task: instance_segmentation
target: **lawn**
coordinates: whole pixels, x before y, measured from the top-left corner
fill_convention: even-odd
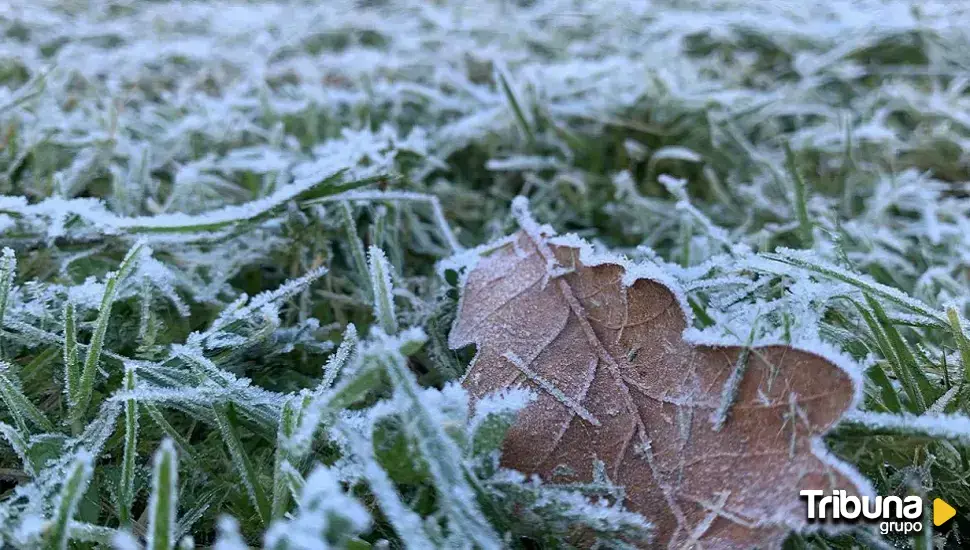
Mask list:
[[[544,233],[576,234],[600,255],[650,273],[684,303],[690,341],[735,345],[748,351],[770,343],[822,355],[846,372],[846,409],[812,448],[879,495],[920,496],[927,509],[917,536],[881,532],[873,522],[792,531],[785,548],[959,548],[970,543],[970,120],[970,6],[959,2],[670,0],[329,0],[325,2],[70,0],[0,0],[0,533],[0,548],[161,548],[505,548],[629,547],[640,539],[666,540],[659,519],[624,508],[620,489],[596,463],[584,483],[541,482],[504,467],[502,441],[543,390],[586,417],[588,412],[537,375],[513,390],[480,395],[469,371],[475,349],[455,344],[463,316],[493,298],[462,293],[476,263],[488,264],[505,237],[522,228],[543,254]],[[725,384],[717,423],[730,426],[738,382]],[[929,507],[936,497],[957,508],[956,518],[934,528]],[[550,261],[542,284],[581,276]],[[549,322],[522,310],[527,327]],[[803,414],[792,400],[791,423]]]

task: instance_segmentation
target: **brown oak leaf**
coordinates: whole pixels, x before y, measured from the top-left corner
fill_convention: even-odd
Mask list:
[[[448,340],[453,350],[475,343],[478,351],[463,382],[473,400],[514,385],[531,388],[539,396],[520,415],[504,442],[501,464],[553,483],[592,482],[594,463],[600,460],[611,483],[624,487],[625,505],[653,523],[655,547],[738,548],[779,547],[790,530],[806,528],[806,500],[798,495],[801,489],[844,489],[850,494],[872,494],[866,481],[848,465],[829,455],[819,439],[858,398],[859,382],[855,374],[818,355],[783,345],[756,347],[695,345],[682,338],[687,324],[686,307],[661,272],[612,256],[595,254],[590,246],[573,236],[555,237],[550,227],[534,223],[520,200],[515,203],[523,230],[480,253],[466,273],[460,308]]]

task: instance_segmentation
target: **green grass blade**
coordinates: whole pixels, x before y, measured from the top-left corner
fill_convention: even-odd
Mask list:
[[[45,373],[48,366],[56,360],[61,353],[60,346],[52,346],[48,347],[36,355],[25,365],[20,369],[21,384],[28,384],[32,381],[41,373]]]
[[[238,422],[232,404],[224,404],[220,403],[213,406],[215,417],[234,466],[244,483],[247,492],[263,524],[268,526],[272,515],[272,506],[257,472],[241,442],[237,434],[235,426]]]
[[[895,376],[900,382],[908,398],[908,404],[911,412],[919,412],[918,401],[920,397],[914,381],[911,376],[898,359],[890,342],[884,331],[884,327],[866,307],[854,301],[851,301],[858,309],[874,338],[880,353],[886,360]]]
[[[371,245],[383,248],[386,236],[386,229],[388,213],[387,207],[383,204],[376,207],[371,227],[369,233],[369,240]]]
[[[878,387],[883,405],[891,412],[898,413],[902,412],[902,406],[896,391],[885,372],[880,365],[874,364],[868,369],[866,373],[870,380]]]
[[[177,455],[173,442],[168,439],[164,439],[154,458],[154,462],[151,494],[148,513],[148,527],[146,541],[146,550],[169,550],[173,548],[175,543],[175,532],[178,495],[178,464]]]
[[[881,326],[891,348],[892,353],[899,365],[899,372],[905,373],[907,384],[912,386],[911,399],[915,399],[918,412],[922,413],[936,398],[936,393],[918,363],[909,346],[892,323],[879,303],[870,296],[866,296],[867,302],[875,314],[876,320]]]
[[[534,131],[525,115],[520,103],[507,79],[504,71],[496,71],[502,91],[506,98],[513,112],[517,122],[530,144],[535,143],[536,139]]]
[[[0,397],[12,415],[20,430],[24,433],[30,433],[27,424],[28,420],[43,431],[48,432],[54,431],[53,423],[25,396],[13,377],[13,373],[10,364],[0,360]]]
[[[814,243],[813,230],[813,226],[809,217],[807,206],[807,197],[806,184],[799,171],[794,154],[790,147],[789,143],[785,141],[784,146],[786,161],[786,165],[793,183],[794,197],[794,207],[799,227],[799,234],[802,244],[806,248],[812,248]]]
[[[179,451],[181,457],[185,459],[189,463],[197,463],[191,443],[165,419],[161,412],[155,404],[149,403],[141,404],[155,423],[165,434],[169,438],[173,440]]]

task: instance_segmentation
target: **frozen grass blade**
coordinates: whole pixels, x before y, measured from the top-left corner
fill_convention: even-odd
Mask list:
[[[525,113],[508,80],[505,71],[499,69],[496,73],[498,78],[502,91],[506,98],[518,124],[530,144],[535,143],[536,137],[531,125],[525,115]]]
[[[64,315],[65,323],[65,341],[63,350],[63,359],[65,370],[65,391],[68,405],[73,408],[77,403],[77,397],[81,375],[81,368],[79,359],[76,324],[75,309],[74,305],[69,299],[65,305]]]
[[[0,322],[2,322],[5,314],[8,299],[15,275],[17,262],[14,251],[8,247],[4,247],[2,251],[2,256],[0,256]]]
[[[307,394],[299,398],[295,397],[287,400],[283,405],[280,416],[275,458],[271,517],[275,520],[282,518],[289,505],[289,493],[284,468],[289,466],[292,453],[290,441],[296,433],[298,427],[301,414],[310,403],[311,396]]]
[[[0,259],[0,327],[2,327],[9,297],[16,271],[16,258],[13,250],[8,247],[4,247]],[[3,358],[3,345],[2,338],[0,338],[0,358]]]
[[[383,251],[372,245],[369,250],[369,275],[374,303],[374,315],[387,335],[397,334],[398,328],[393,297],[393,290],[389,264]]]
[[[328,360],[324,368],[324,377],[317,389],[317,392],[325,391],[333,386],[340,372],[353,358],[357,351],[358,341],[357,331],[355,325],[349,324],[346,328],[340,345],[337,350]]]
[[[26,83],[15,92],[11,98],[0,104],[0,116],[11,110],[34,99],[44,91],[48,72],[43,72]]]
[[[924,373],[919,367],[915,357],[904,340],[877,301],[867,296],[867,301],[875,316],[875,320],[881,333],[880,337],[884,343],[886,356],[903,385],[912,403],[916,408],[915,412],[920,413],[925,411],[934,398],[934,392]]]
[[[254,388],[245,381],[240,380],[230,373],[222,369],[196,349],[184,347],[176,351],[176,356],[198,373],[225,390],[227,394],[234,395],[237,399],[234,403],[247,417],[257,423],[259,428],[266,433],[275,433],[275,420],[273,413],[258,405],[278,396],[257,388]]]
[[[859,425],[869,430],[871,435],[887,434],[903,436],[947,439],[960,442],[964,444],[970,443],[970,417],[960,414],[946,414],[932,413],[921,415],[904,414],[900,415],[859,411],[848,415],[844,422],[848,425]]]
[[[48,550],[66,550],[70,532],[69,527],[80,501],[86,490],[92,474],[94,458],[91,454],[82,451],[76,456],[68,473],[58,497],[50,527],[46,533],[44,546]]]
[[[231,404],[215,404],[213,408],[219,428],[235,468],[244,483],[247,493],[263,524],[269,525],[272,514],[272,504],[267,495],[257,472],[241,442],[237,434],[235,426],[237,422],[235,418],[235,413]]]
[[[250,550],[249,546],[242,537],[239,531],[239,525],[236,520],[228,516],[223,516],[219,518],[218,527],[218,538],[212,550]]]
[[[175,544],[175,532],[178,495],[178,462],[174,444],[170,439],[164,439],[154,458],[151,494],[148,511],[148,524],[146,542],[147,550],[171,550]]]
[[[951,307],[947,309],[947,317],[950,322],[951,330],[954,340],[956,341],[964,371],[964,375],[962,383],[965,385],[970,383],[970,342],[963,331],[963,323],[958,312],[955,308]]]
[[[87,352],[78,384],[77,398],[72,410],[71,418],[74,425],[78,426],[84,417],[92,397],[98,365],[101,357],[104,340],[117,290],[117,286],[131,271],[138,257],[143,245],[138,244],[131,249],[123,260],[118,272],[110,274],[107,279],[94,331]]]
[[[197,501],[197,503],[189,510],[185,512],[179,520],[175,532],[175,540],[182,541],[185,537],[189,535],[192,528],[212,506],[220,497],[220,491],[210,491]]]
[[[882,404],[891,412],[896,413],[900,413],[904,410],[899,400],[896,389],[892,385],[885,372],[879,364],[873,364],[867,371],[868,378],[879,388]]]
[[[133,397],[125,400],[124,407],[125,425],[124,446],[121,472],[118,489],[118,509],[119,521],[122,526],[128,526],[131,521],[131,508],[134,497],[134,483],[137,452],[138,430],[138,403]],[[136,388],[136,374],[134,365],[126,365],[124,374],[123,387],[127,392],[134,392]]]
[[[291,498],[298,499],[303,490],[305,484],[305,480],[300,472],[288,462],[284,462],[280,469],[282,478],[289,493]]]
[[[0,422],[0,433],[6,440],[20,459],[22,463],[25,472],[31,475],[34,473],[33,466],[30,460],[28,444],[17,430],[13,427],[3,422]]]
[[[196,216],[178,215],[118,219],[112,224],[130,234],[162,234],[181,233],[185,234],[214,232],[236,226],[253,225],[277,216],[291,203],[301,204],[372,183],[381,177],[364,178],[339,184],[345,175],[345,170],[341,170],[336,173],[309,184],[297,182],[283,188],[271,196],[238,206],[226,207],[220,210]]]
[[[147,278],[141,282],[140,295],[139,297],[141,308],[139,320],[138,339],[142,347],[149,343],[152,337],[150,333],[153,319],[151,308],[153,299],[152,288]]]
[[[370,228],[369,237],[370,244],[379,248],[383,248],[386,236],[387,214],[387,207],[383,205],[379,205],[375,208],[374,219]]]
[[[728,419],[731,405],[735,402],[740,384],[748,365],[748,359],[751,351],[751,347],[755,333],[755,329],[753,325],[745,346],[741,349],[734,367],[731,373],[723,385],[720,404],[711,417],[712,428],[716,431],[720,430]]]
[[[52,423],[46,417],[23,393],[19,384],[15,382],[10,364],[4,361],[0,361],[0,397],[13,417],[19,428],[23,433],[29,433],[27,420],[43,431],[49,432],[54,430]]]
[[[910,412],[922,412],[925,408],[925,403],[913,377],[911,372],[907,366],[903,364],[886,334],[886,329],[892,329],[891,323],[883,324],[869,309],[854,301],[853,302],[863,319],[868,326],[875,340],[878,350],[886,360],[895,376],[900,382],[909,401]],[[890,384],[886,390],[895,393]],[[869,299],[870,307],[876,301]],[[880,381],[878,373],[876,373],[876,382]],[[920,402],[924,404],[920,410]],[[885,383],[889,384],[888,378]]]
[[[868,294],[881,298],[917,315],[930,325],[945,329],[949,327],[949,323],[945,316],[931,309],[921,302],[905,294],[894,288],[878,283],[866,280],[856,274],[834,265],[823,262],[806,254],[788,249],[780,249],[773,253],[763,254],[768,259],[808,270],[832,279],[847,283],[858,288]]]
[[[666,160],[675,160],[692,163],[699,163],[703,162],[703,158],[696,152],[685,147],[668,146],[659,149],[652,154],[647,165],[646,174],[645,178],[647,182],[654,182],[657,175],[657,165]]]
[[[351,448],[362,467],[362,473],[382,510],[397,534],[408,548],[420,550],[431,550],[438,547],[428,536],[421,517],[405,505],[392,481],[373,455],[373,441],[349,430],[345,435]]]
[[[167,421],[157,407],[154,404],[148,403],[143,405],[149,415],[156,424],[165,434],[168,438],[173,440],[179,451],[182,458],[187,459],[186,461],[195,465],[196,461],[193,451],[191,443]]]
[[[264,540],[265,548],[281,550],[296,547],[304,547],[312,545],[340,547],[344,547],[359,533],[371,524],[371,517],[367,509],[355,498],[344,491],[338,475],[331,469],[322,465],[314,468],[307,479],[302,492],[299,496],[297,508],[288,521],[276,522],[266,533]]]
[[[427,204],[431,209],[434,223],[451,252],[456,253],[461,251],[462,247],[455,236],[442,208],[440,199],[435,195],[405,191],[381,191],[359,190],[344,193],[332,197],[324,198],[313,202],[324,204],[336,202],[357,201],[380,201]],[[396,208],[395,213],[399,220],[392,226],[387,227],[388,233],[398,231],[402,225],[399,219],[401,215],[401,208]],[[395,251],[400,252],[399,246]],[[344,227],[348,226],[344,220]]]
[[[109,547],[112,541],[122,532],[116,529],[77,521],[71,521],[69,527],[69,536],[72,541],[93,543],[105,547]]]
[[[131,533],[127,531],[118,531],[111,540],[111,546],[112,550],[143,550],[142,546],[138,539]]]
[[[795,155],[792,151],[790,144],[786,142],[784,146],[786,161],[786,166],[793,184],[794,196],[794,208],[799,226],[799,234],[804,248],[812,248],[814,244],[813,227],[808,214],[807,203],[807,193],[805,181],[801,175],[796,160]]]
[[[351,206],[348,202],[341,202],[337,206],[341,221],[345,231],[346,245],[348,247],[352,261],[352,266],[355,272],[361,281],[367,280],[368,271],[366,257],[363,244],[358,233]]]
[[[485,519],[476,501],[476,491],[469,481],[469,474],[465,470],[461,452],[420,400],[417,384],[407,367],[404,357],[398,353],[377,359],[383,364],[396,390],[407,404],[408,426],[422,456],[428,465],[444,509],[456,528],[476,547],[486,549],[498,549],[504,546],[494,529]]]

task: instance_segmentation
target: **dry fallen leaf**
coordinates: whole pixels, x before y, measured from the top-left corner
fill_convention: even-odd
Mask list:
[[[550,228],[533,223],[520,199],[515,203],[523,230],[480,255],[466,276],[459,312],[448,341],[453,350],[476,343],[478,352],[463,383],[474,399],[511,386],[530,386],[539,396],[520,416],[504,443],[502,464],[554,483],[590,482],[595,462],[601,460],[612,483],[625,487],[626,506],[653,522],[656,547],[750,548],[780,546],[788,531],[806,526],[806,507],[800,489],[845,489],[851,494],[871,494],[864,479],[849,466],[827,454],[819,438],[855,402],[858,382],[849,372],[815,354],[780,345],[755,348],[693,345],[682,338],[687,325],[684,306],[659,274],[619,258],[595,255],[590,247],[575,237],[554,237]]]

